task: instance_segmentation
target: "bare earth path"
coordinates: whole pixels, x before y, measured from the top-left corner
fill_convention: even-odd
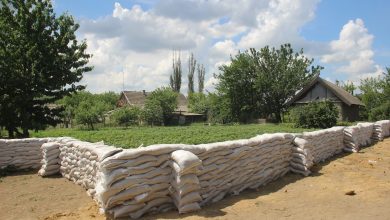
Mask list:
[[[201,211],[184,215],[180,215],[175,211],[158,215],[146,216],[145,219],[236,219],[240,220],[265,219],[390,219],[390,138],[385,141],[365,149],[356,154],[343,154],[327,162],[316,166],[313,176],[304,178],[298,175],[290,174],[277,181],[259,189],[258,191],[248,190],[237,196],[230,196],[215,204],[205,207]],[[93,200],[89,198],[82,188],[60,177],[52,178],[42,178],[33,173],[21,173],[5,177],[0,179],[0,219],[76,219],[106,219],[106,217],[98,214],[98,209]],[[355,195],[346,195],[346,193],[354,191]]]

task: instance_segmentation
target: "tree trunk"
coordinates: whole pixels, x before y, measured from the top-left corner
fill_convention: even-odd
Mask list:
[[[14,134],[14,130],[15,129],[11,128],[6,129],[8,130],[8,138],[13,139],[15,137]]]
[[[275,119],[277,123],[280,123],[281,121],[281,112],[280,111],[276,111],[275,114]]]
[[[29,136],[29,132],[27,128],[23,128],[23,138],[28,138]]]

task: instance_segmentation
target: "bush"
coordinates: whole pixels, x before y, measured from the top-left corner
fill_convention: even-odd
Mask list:
[[[196,113],[202,114],[206,114],[209,108],[208,100],[206,95],[202,93],[190,93],[188,97],[189,105],[190,106],[188,106],[191,112]]]
[[[149,121],[150,118],[151,120],[152,115],[150,115],[151,111],[156,113],[156,118],[152,120],[154,123],[159,121],[160,119],[160,110],[162,113],[163,121],[165,124],[169,124],[169,122],[172,116],[172,114],[177,107],[178,103],[177,96],[178,98],[178,93],[174,92],[171,88],[166,87],[162,87],[155,90],[149,95],[147,97],[145,103],[145,112],[147,120],[145,121]],[[155,106],[158,105],[159,107]]]
[[[225,96],[213,93],[210,93],[208,96],[209,107],[208,116],[208,121],[212,123],[219,124],[227,124],[235,122],[232,116],[230,105],[232,105],[231,104],[228,98]]]
[[[369,120],[372,121],[385,120],[390,119],[390,101],[388,101],[377,107],[372,109],[369,113]]]
[[[295,125],[296,127],[309,128],[328,128],[336,125],[338,116],[338,110],[335,105],[331,102],[327,101],[322,101],[320,102],[312,102],[306,105],[302,106],[296,107],[290,111],[291,120]]]
[[[154,125],[160,125],[163,123],[164,119],[163,109],[158,101],[153,99],[147,99],[145,103],[144,110],[143,108],[142,115],[142,119],[148,124],[153,126]]]
[[[111,115],[111,117],[115,123],[121,126],[126,126],[126,127],[130,125],[135,125],[139,124],[140,114],[141,114],[141,110],[139,107],[133,106],[131,107],[124,107],[117,110]]]
[[[94,124],[98,123],[99,121],[99,117],[101,113],[101,108],[100,108],[97,106],[88,101],[82,101],[77,108],[75,117],[78,124],[82,124],[87,125],[90,129],[94,130]]]

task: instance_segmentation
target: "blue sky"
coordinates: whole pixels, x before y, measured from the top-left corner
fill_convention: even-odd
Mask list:
[[[185,75],[188,53],[193,52],[198,61],[206,66],[206,86],[211,92],[216,81],[212,74],[218,72],[218,66],[229,63],[230,55],[251,47],[260,48],[267,45],[278,46],[283,43],[289,42],[297,49],[303,48],[306,55],[315,59],[315,63],[325,67],[321,74],[325,78],[332,81],[339,80],[358,82],[362,78],[380,75],[386,66],[390,66],[390,29],[386,22],[390,20],[390,1],[382,0],[367,1],[363,0],[247,0],[242,2],[231,0],[166,0],[162,1],[142,0],[120,0],[116,1],[106,0],[55,0],[54,5],[57,15],[67,11],[76,18],[81,25],[78,35],[80,39],[86,39],[89,46],[88,51],[94,55],[90,62],[95,67],[92,72],[85,74],[83,82],[91,92],[118,91],[122,90],[123,78],[126,90],[151,90],[167,84],[171,68],[172,50],[180,50]],[[186,90],[185,79],[182,90]]]

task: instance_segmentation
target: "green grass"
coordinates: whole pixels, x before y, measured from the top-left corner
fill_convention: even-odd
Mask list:
[[[201,124],[196,124],[189,126],[178,126],[156,127],[140,127],[118,128],[101,128],[98,130],[62,129],[50,129],[43,131],[30,133],[32,137],[49,137],[70,136],[85,141],[96,142],[103,141],[107,144],[127,148],[134,148],[141,145],[146,146],[153,144],[171,144],[175,143],[192,144],[208,143],[222,141],[248,138],[265,133],[272,133],[283,132],[296,133],[309,130],[309,129],[294,128],[291,124],[259,124],[237,125],[214,125],[210,126]]]

